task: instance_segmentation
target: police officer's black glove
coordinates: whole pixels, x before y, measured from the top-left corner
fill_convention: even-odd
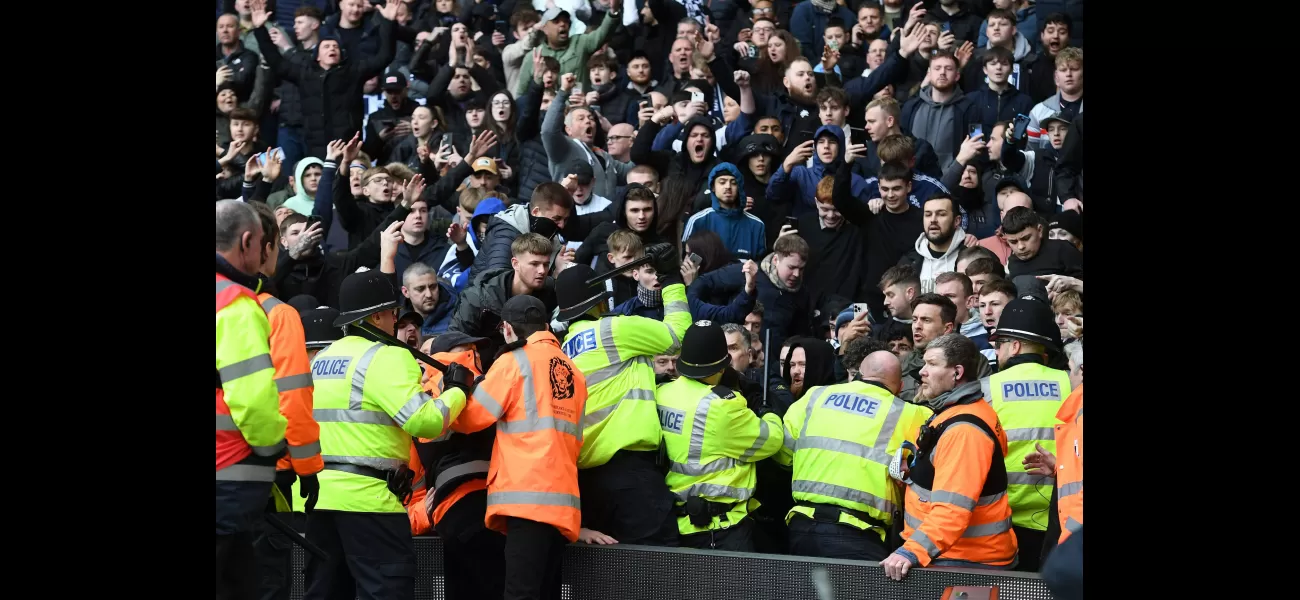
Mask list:
[[[471,394],[476,382],[473,372],[466,367],[458,363],[453,363],[449,364],[447,369],[443,375],[444,389],[451,387],[455,387],[461,389],[467,397]]]
[[[675,246],[669,243],[657,243],[646,248],[646,254],[652,258],[652,265],[661,278],[674,273],[679,274],[680,270],[680,260]]]
[[[311,513],[317,503],[319,492],[319,484],[317,474],[299,475],[300,497],[305,499],[304,512]]]

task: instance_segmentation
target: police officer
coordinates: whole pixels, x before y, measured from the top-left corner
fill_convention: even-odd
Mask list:
[[[1071,388],[1068,372],[1046,366],[1062,355],[1062,344],[1050,305],[1031,297],[1022,297],[1009,302],[990,338],[997,352],[999,372],[980,380],[984,396],[991,404],[1006,431],[1009,447],[1005,460],[1008,483],[1008,497],[1013,513],[1013,526],[1020,548],[1019,570],[1037,572],[1048,525],[1052,517],[1049,507],[1053,484],[1052,478],[1026,472],[1023,461],[1039,445],[1056,454],[1055,430],[1056,416]]]
[[[217,599],[254,598],[258,588],[258,568],[253,542],[275,478],[275,464],[286,449],[285,435],[287,423],[280,409],[269,342],[270,324],[255,295],[260,285],[254,275],[265,252],[262,227],[255,209],[239,201],[229,200],[216,202],[216,266],[215,403],[216,595]]]
[[[722,327],[709,321],[698,321],[687,330],[677,364],[679,378],[656,389],[656,403],[669,465],[666,482],[676,499],[676,511],[681,546],[753,552],[753,520],[747,516],[759,503],[753,498],[756,482],[755,463],[781,450],[785,435],[780,417],[773,412],[757,417],[742,395],[720,384],[726,374],[736,380]]]
[[[906,441],[915,441],[920,427],[933,413],[928,407],[909,403],[896,396],[902,390],[901,363],[891,352],[883,350],[867,355],[860,364],[857,379],[841,384],[813,388],[786,411],[784,422],[788,441],[775,459],[783,465],[793,465],[793,496],[797,503],[788,514],[790,554],[807,556],[876,561],[886,558],[891,550],[887,538],[896,518],[901,518],[903,495],[889,474],[890,459]]]
[[[673,511],[674,501],[656,464],[661,437],[655,410],[655,374],[652,362],[656,355],[678,353],[680,341],[691,321],[676,251],[668,244],[657,244],[648,248],[661,285],[664,308],[663,321],[637,316],[604,316],[608,293],[602,284],[585,285],[596,273],[586,265],[573,265],[562,272],[557,282],[558,319],[570,323],[562,349],[584,375],[588,386],[579,467],[580,484],[584,497],[583,526],[609,535],[621,543],[676,546],[678,533]]]
[[[339,315],[338,310],[325,306],[299,312],[302,323],[308,360],[313,360],[317,353],[343,337],[343,329],[333,324]]]
[[[473,384],[470,372],[460,365],[450,364],[445,375],[445,392],[435,399],[420,388],[421,370],[407,349],[386,346],[355,325],[360,320],[383,332],[392,332],[397,318],[398,296],[389,276],[374,270],[348,275],[340,287],[340,314],[333,325],[345,327],[346,335],[316,355],[312,363],[315,407],[325,468],[320,474],[320,499],[308,522],[307,537],[329,555],[328,562],[309,554],[305,567],[307,599],[347,597],[406,600],[413,599],[416,564],[409,520],[401,499],[411,492],[411,472],[407,465],[413,436],[439,438],[464,407]]]

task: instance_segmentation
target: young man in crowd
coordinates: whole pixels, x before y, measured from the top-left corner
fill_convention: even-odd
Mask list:
[[[1063,240],[1046,238],[1046,224],[1041,216],[1028,208],[1014,208],[1007,212],[1006,219],[1003,223],[1003,234],[1012,250],[1012,255],[1008,261],[1008,274],[1011,279],[1025,275],[1063,275],[1083,279],[1083,254],[1072,244]]]
[[[1042,121],[1052,115],[1058,115],[1069,123],[1083,112],[1083,49],[1070,47],[1062,50],[1056,55],[1054,80],[1057,88],[1057,93],[1038,104],[1031,110],[1029,127],[1036,132],[1042,127]],[[1047,148],[1050,144],[1048,136],[1039,135],[1033,142],[1037,148]]]

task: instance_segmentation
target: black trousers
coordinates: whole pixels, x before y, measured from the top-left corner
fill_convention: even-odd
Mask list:
[[[879,561],[887,558],[890,552],[874,530],[861,530],[844,524],[820,521],[800,516],[794,516],[789,525],[789,552],[793,555],[840,559]]]
[[[708,549],[742,552],[754,552],[754,542],[753,538],[755,525],[753,520],[747,516],[740,522],[728,528],[684,535],[680,536],[680,546],[689,548]]]
[[[253,546],[254,534],[249,532],[236,533],[216,536],[216,600],[254,600],[257,596],[259,578],[257,561]]]
[[[305,566],[306,592],[303,600],[414,600],[415,594],[416,560],[408,513],[355,513],[315,510],[308,519],[307,538],[329,555],[329,561],[324,561],[308,553]]]
[[[503,597],[505,588],[505,554],[506,536],[485,527],[486,491],[480,490],[468,494],[452,505],[435,526],[435,530],[444,541],[444,592],[448,600],[474,600],[486,598],[496,599]]]
[[[1014,570],[1030,572],[1039,572],[1042,562],[1043,543],[1046,537],[1046,532],[1013,525],[1013,530],[1017,539],[1019,561]]]
[[[505,538],[505,563],[504,600],[561,600],[561,570],[563,551],[567,541],[559,531],[551,525],[515,517],[507,517],[507,534]]]
[[[674,508],[676,499],[666,485],[664,475],[655,466],[656,452],[620,451],[605,465],[579,471],[579,483],[582,495],[582,514],[583,526],[609,535],[622,544],[635,544],[661,546],[677,546],[678,532]]]
[[[258,597],[262,600],[289,600],[292,586],[292,553],[294,544],[289,537],[264,521],[262,529],[257,535],[254,546],[261,575]],[[305,532],[307,516],[301,513],[274,513],[273,517],[281,520],[300,532]]]

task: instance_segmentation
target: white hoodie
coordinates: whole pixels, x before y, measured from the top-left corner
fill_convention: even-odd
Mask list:
[[[914,247],[916,251],[922,258],[922,262],[920,270],[921,293],[931,293],[935,291],[935,280],[941,273],[956,271],[957,255],[964,246],[966,234],[962,229],[956,227],[953,237],[945,254],[938,258],[933,258],[924,232],[918,237]]]

